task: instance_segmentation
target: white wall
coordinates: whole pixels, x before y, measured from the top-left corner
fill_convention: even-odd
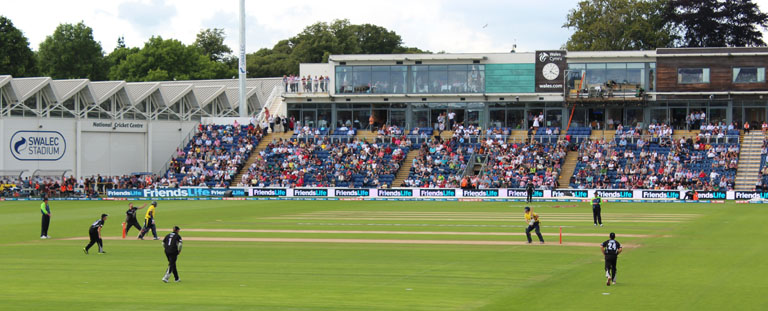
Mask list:
[[[165,173],[161,171],[169,161],[177,148],[187,143],[186,139],[189,134],[196,130],[198,122],[178,122],[163,122],[157,121],[151,123],[149,127],[149,132],[151,143],[151,151],[153,156],[151,160],[151,168],[148,168],[144,171],[151,171],[155,173]]]
[[[0,169],[9,170],[25,169],[30,171],[23,176],[28,176],[38,169],[71,170],[74,176],[89,176],[97,174],[108,175],[120,175],[135,172],[144,172],[148,171],[159,173],[166,166],[177,147],[186,143],[185,139],[194,131],[199,123],[194,121],[115,121],[123,124],[128,123],[138,125],[134,128],[117,126],[98,126],[94,123],[112,123],[112,120],[96,120],[17,118],[1,118],[0,126]],[[59,132],[64,139],[62,143],[63,154],[58,159],[40,160],[31,156],[20,156],[14,153],[12,146],[23,138],[53,136],[57,136]],[[26,144],[21,149],[26,150]]]
[[[29,174],[38,169],[55,170],[59,170],[70,169],[74,175],[76,163],[76,144],[77,146],[75,124],[74,120],[58,119],[16,118],[4,118],[2,121],[2,137],[0,141],[2,148],[2,169],[14,170],[21,169],[29,170]],[[58,160],[31,160],[35,156],[23,156],[21,160],[13,155],[13,143],[18,142],[20,137],[24,136],[26,140],[31,135],[26,135],[35,132],[55,132],[60,134],[65,140],[59,143],[63,154]],[[11,142],[12,137],[21,131],[30,131],[17,135],[15,141]]]

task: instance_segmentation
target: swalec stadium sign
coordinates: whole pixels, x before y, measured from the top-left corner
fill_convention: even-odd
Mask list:
[[[54,131],[17,131],[11,136],[10,143],[10,152],[17,160],[24,161],[56,161],[61,159],[64,155],[66,151],[66,140],[61,133]]]

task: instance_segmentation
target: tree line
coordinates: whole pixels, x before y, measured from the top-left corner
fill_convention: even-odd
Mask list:
[[[0,74],[9,74],[15,77],[48,76],[57,79],[87,78],[91,80],[159,81],[178,80],[223,79],[237,77],[237,58],[224,42],[226,35],[222,29],[206,29],[197,34],[195,43],[187,45],[178,40],[153,36],[141,47],[127,47],[122,37],[117,39],[117,44],[114,50],[108,54],[104,52],[100,43],[93,39],[93,29],[82,22],[75,24],[60,24],[39,46],[37,52],[30,49],[28,38],[6,17],[0,15]],[[318,22],[305,28],[302,32],[288,39],[279,41],[272,49],[263,48],[246,56],[248,77],[274,77],[299,73],[299,63],[326,62],[330,54],[368,54],[423,53],[420,49],[404,46],[400,35],[383,27],[369,24],[355,25],[346,20],[336,20],[331,23]]]
[[[87,78],[95,81],[103,80],[150,81],[208,79],[223,79],[237,76],[237,58],[224,43],[227,34],[221,29],[206,29],[198,33],[194,43],[187,45],[176,39],[153,36],[141,47],[126,47],[123,38],[118,38],[117,46],[109,53],[104,52],[100,43],[93,39],[93,29],[81,22],[76,24],[61,24],[33,51],[22,31],[15,27],[10,19],[0,15],[0,74],[9,74],[15,77],[49,76],[55,79]],[[582,0],[568,14],[562,27],[575,30],[563,47],[571,51],[586,50],[650,50],[666,47],[703,47],[766,46],[759,28],[768,28],[768,14],[761,12],[753,0]],[[331,54],[364,54],[431,53],[417,48],[404,46],[400,35],[383,27],[370,24],[352,24],[345,19],[329,23],[319,22],[308,26],[295,36],[279,41],[271,48],[263,48],[246,56],[247,77],[276,77],[299,73],[299,64],[325,62]]]
[[[575,30],[563,47],[570,51],[587,50],[652,50],[657,48],[678,47],[729,47],[762,46],[766,45],[759,28],[766,29],[768,25],[768,14],[761,12],[758,6],[751,0],[582,0],[569,12],[563,27]]]

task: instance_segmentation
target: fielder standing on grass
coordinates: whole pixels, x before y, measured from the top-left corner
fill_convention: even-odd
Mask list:
[[[535,230],[535,232],[541,244],[544,244],[544,240],[540,231],[540,225],[539,216],[530,209],[530,207],[525,207],[525,220],[528,225],[526,229],[526,233],[528,244],[532,243],[532,238],[530,232]]]
[[[605,259],[605,269],[607,281],[606,284],[608,286],[616,284],[617,256],[622,252],[622,248],[620,243],[615,240],[615,233],[611,232],[609,236],[611,238],[601,244],[601,250],[604,255]]]
[[[42,239],[46,239],[50,238],[48,235],[48,230],[50,222],[51,212],[47,197],[43,197],[43,202],[40,207],[41,209],[42,217],[41,230],[41,234],[40,238]]]
[[[598,226],[598,223],[601,227],[603,226],[601,216],[601,203],[602,201],[597,192],[595,192],[593,197],[592,200],[592,204],[593,216],[594,226]]]
[[[162,281],[167,283],[172,272],[176,282],[181,282],[177,270],[176,263],[178,256],[181,252],[182,248],[182,238],[179,234],[180,229],[178,226],[174,226],[173,231],[164,237],[163,241],[163,245],[168,262],[168,267]]]
[[[155,219],[155,209],[157,205],[157,201],[153,201],[147,211],[145,217],[145,221],[144,226],[137,238],[143,240],[144,235],[151,229],[152,233],[154,237],[154,240],[159,240],[156,231],[156,227],[154,217]]]
[[[100,219],[95,222],[90,226],[89,231],[90,241],[87,245],[83,250],[86,255],[88,254],[88,250],[95,244],[98,244],[99,252],[97,253],[102,254],[107,253],[103,249],[103,242],[101,236],[101,231],[104,224],[108,216],[107,214],[102,214]]]
[[[138,208],[133,205],[133,203],[129,203],[129,208],[126,212],[126,218],[123,224],[123,239],[127,235],[128,231],[133,227],[141,231],[142,227],[137,220],[136,215],[136,210],[145,208],[148,204],[145,204]]]
[[[526,199],[526,203],[531,203],[532,201],[534,189],[533,183],[529,181],[526,185],[526,192],[527,196]]]

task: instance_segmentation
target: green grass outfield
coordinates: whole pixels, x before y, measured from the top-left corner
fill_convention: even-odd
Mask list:
[[[421,310],[768,310],[768,248],[766,244],[768,204],[649,204],[607,203],[603,209],[605,227],[595,228],[591,222],[591,210],[586,203],[533,203],[534,210],[541,216],[546,245],[519,245],[524,239],[521,203],[352,201],[160,201],[156,216],[161,239],[173,225],[180,225],[185,242],[178,264],[182,283],[161,283],[167,263],[159,241],[137,241],[133,230],[127,240],[119,239],[127,201],[51,201],[53,215],[48,240],[39,240],[40,215],[38,202],[0,202],[0,310]],[[626,247],[618,262],[618,285],[606,287],[599,245],[612,230]],[[88,227],[104,211],[112,215],[104,228],[106,255],[82,254]],[[565,245],[557,245],[557,230],[563,226]]]

